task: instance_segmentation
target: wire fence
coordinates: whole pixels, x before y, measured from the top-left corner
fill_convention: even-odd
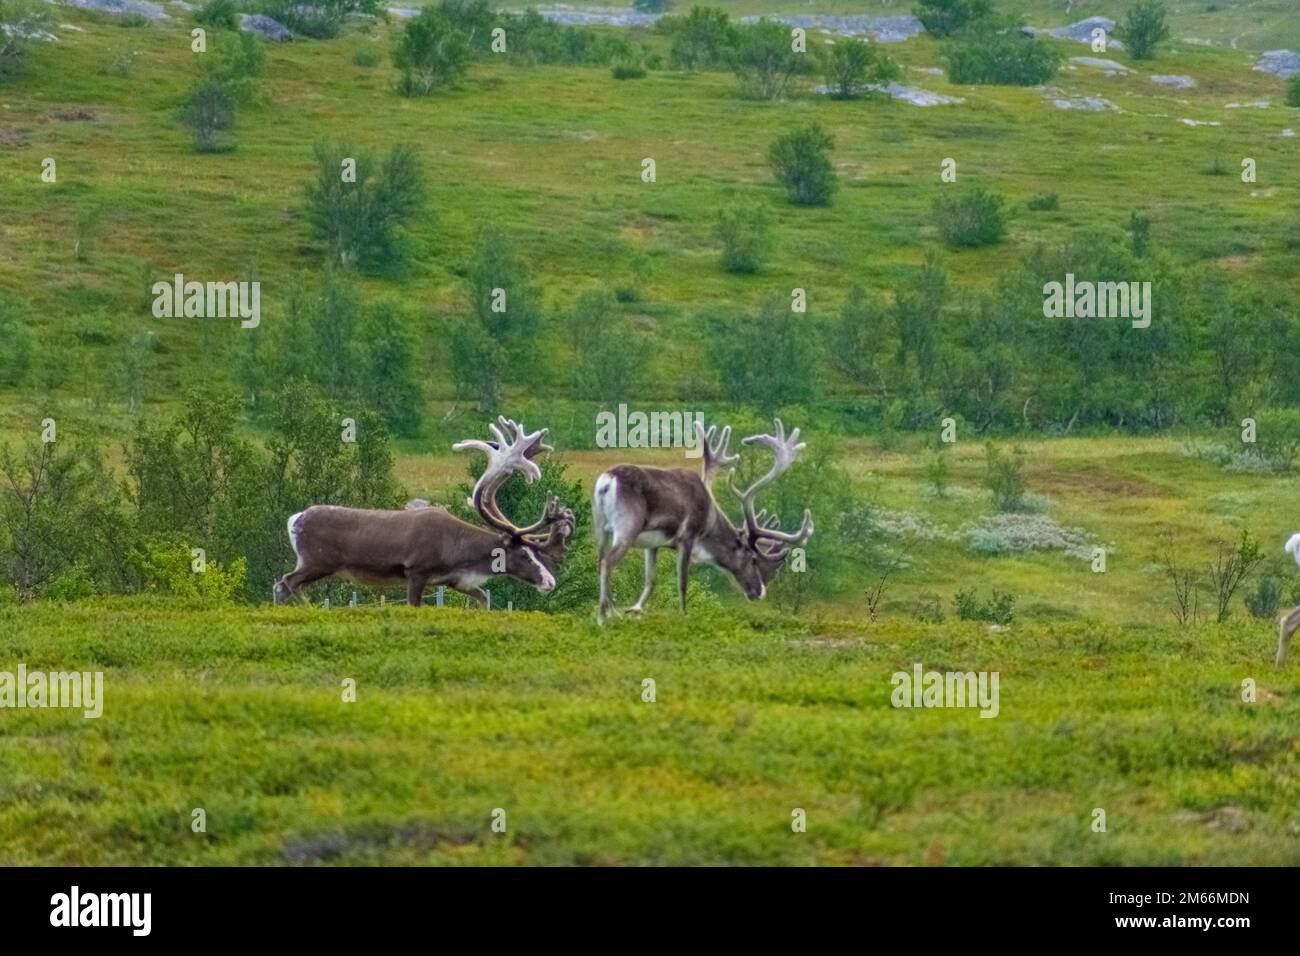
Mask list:
[[[327,610],[345,608],[354,609],[377,608],[387,606],[386,596],[381,594],[377,601],[361,601],[357,591],[352,591],[350,601],[333,603],[328,593],[321,602],[313,601],[310,605]],[[486,611],[498,610],[513,611],[513,600],[507,600],[504,608],[493,605],[491,589],[484,588],[484,592],[487,596],[486,606],[466,595],[467,607],[480,607]],[[447,587],[438,585],[433,594],[432,603],[426,595],[422,602],[423,606],[447,607]],[[403,600],[391,602],[397,604],[407,603]]]

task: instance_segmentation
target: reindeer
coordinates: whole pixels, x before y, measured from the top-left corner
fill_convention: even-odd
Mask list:
[[[645,549],[644,588],[629,613],[641,614],[653,590],[658,548],[666,547],[677,551],[677,581],[681,609],[685,611],[689,565],[693,562],[712,564],[726,570],[750,600],[760,600],[792,548],[803,545],[814,532],[811,513],[805,509],[802,525],[796,533],[780,532],[778,517],[754,511],[755,495],[786,471],[806,445],[800,441],[797,427],[787,438],[781,421],[776,419],[774,433],[744,438],[743,444],[769,447],[776,459],[770,471],[741,492],[729,473],[728,484],[743,506],[744,529],[736,529],[714,499],[712,488],[718,474],[739,462],[739,455],[728,454],[731,427],[705,429],[699,421],[695,425],[703,461],[700,475],[684,470],[619,465],[598,476],[593,493],[593,525],[599,557],[600,601],[597,620],[601,623],[614,612],[608,577],[630,548]]]
[[[542,474],[533,457],[552,448],[541,443],[547,428],[527,435],[523,426],[501,416],[500,425],[488,424],[496,441],[464,440],[453,445],[454,451],[481,450],[489,460],[468,501],[488,527],[480,527],[453,516],[444,508],[413,502],[404,510],[378,510],[316,505],[288,518],[288,533],[297,558],[297,566],[275,584],[275,603],[281,603],[310,583],[331,576],[379,586],[406,581],[409,604],[420,606],[426,585],[447,585],[482,602],[488,598],[481,585],[493,574],[505,573],[548,593],[556,586],[554,571],[563,559],[566,540],[575,527],[574,514],[551,496],[540,519],[525,527],[516,526],[502,513],[495,500],[497,489],[516,470],[530,483]]]

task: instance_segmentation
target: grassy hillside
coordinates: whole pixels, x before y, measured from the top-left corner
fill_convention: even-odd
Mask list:
[[[936,67],[940,49],[927,36],[890,46],[908,83],[967,102],[923,109],[898,101],[829,102],[809,95],[777,103],[740,100],[730,74],[653,72],[645,80],[618,83],[603,68],[527,67],[479,61],[461,88],[426,100],[399,97],[386,53],[395,25],[350,32],[336,41],[271,45],[262,104],[239,110],[233,153],[196,155],[177,112],[198,71],[187,19],[174,7],[171,20],[140,26],[60,8],[59,43],[39,44],[31,71],[0,88],[0,298],[20,307],[43,343],[38,363],[52,369],[12,402],[1,427],[10,428],[63,397],[96,433],[120,433],[130,416],[122,403],[133,381],[149,403],[170,402],[187,383],[228,379],[240,330],[231,324],[151,317],[149,283],[170,274],[260,277],[267,324],[280,320],[294,278],[316,281],[321,265],[303,218],[303,188],[313,174],[312,142],[335,139],[375,149],[406,140],[416,145],[431,180],[431,213],[413,227],[413,254],[405,275],[361,280],[366,297],[393,297],[418,312],[433,410],[451,395],[442,336],[448,317],[465,309],[464,269],[481,223],[506,224],[540,284],[548,309],[568,309],[577,291],[601,282],[636,290],[624,313],[654,342],[643,400],[712,390],[710,373],[693,360],[701,313],[745,306],[797,286],[808,290],[811,321],[836,311],[853,281],[883,293],[913,274],[936,239],[929,215],[943,158],[957,159],[961,181],[1005,194],[1013,213],[1007,242],[945,256],[953,286],[966,295],[985,288],[1037,243],[1055,244],[1090,227],[1118,232],[1135,208],[1152,215],[1154,242],[1165,252],[1266,292],[1294,288],[1300,272],[1292,247],[1297,193],[1295,152],[1282,130],[1297,125],[1297,111],[1281,106],[1282,81],[1253,71],[1254,53],[1170,42],[1156,60],[1120,77],[1070,63],[1049,90],[951,86],[944,78],[911,69]],[[799,209],[784,202],[764,159],[774,137],[814,118],[834,133],[842,193],[831,208]],[[761,277],[740,277],[718,269],[713,213],[745,196],[768,204],[778,242]],[[1119,110],[1093,113],[1057,109],[1057,97],[1108,97]],[[1196,88],[1174,91],[1151,82],[1151,73],[1192,74]],[[1059,211],[1030,213],[1023,203],[1043,193],[1060,194]],[[1258,161],[1259,184],[1242,184],[1236,174],[1244,154]],[[377,68],[356,66],[354,54],[367,46],[386,54]],[[126,360],[141,329],[155,336],[152,352]],[[48,155],[60,163],[57,184],[40,182],[40,161]],[[656,158],[659,181],[646,185],[638,175],[643,157]],[[558,370],[573,359],[551,350],[545,361]],[[566,394],[562,373],[546,386],[553,398]],[[1267,100],[1268,107],[1227,108]]]
[[[927,35],[887,47],[907,85],[962,100],[930,108],[878,97],[842,102],[814,94],[815,75],[777,103],[741,99],[732,73],[657,70],[622,83],[604,66],[524,66],[484,54],[457,87],[415,100],[398,95],[389,52],[402,22],[351,23],[339,39],[270,45],[257,97],[239,108],[230,152],[198,153],[178,114],[200,71],[187,13],[149,24],[57,7],[57,42],[36,44],[29,70],[0,84],[0,328],[34,334],[30,374],[0,388],[0,445],[23,446],[54,416],[62,449],[90,444],[105,450],[112,478],[40,513],[71,549],[27,592],[0,580],[0,669],[104,670],[104,716],[49,710],[0,710],[0,864],[1300,864],[1296,665],[1275,669],[1276,610],[1251,616],[1243,600],[1270,578],[1281,611],[1300,601],[1295,567],[1280,545],[1297,527],[1294,467],[1243,447],[1237,422],[1260,411],[1261,448],[1300,442],[1300,327],[1290,306],[1300,274],[1299,109],[1283,106],[1283,81],[1251,70],[1259,50],[1300,44],[1300,18],[1290,0],[1222,3],[1171,2],[1172,39],[1147,63],[1110,50],[1123,70],[1068,60],[1046,88],[952,85],[942,70],[944,47]],[[815,398],[781,409],[810,449],[766,501],[791,520],[816,496],[807,571],[785,570],[762,605],[746,604],[718,571],[694,570],[690,617],[673,610],[666,553],[651,612],[595,628],[592,542],[583,527],[546,613],[339,605],[275,607],[108,593],[169,589],[165,574],[140,570],[140,553],[176,556],[184,584],[192,545],[228,570],[245,545],[207,519],[230,515],[267,565],[289,557],[283,517],[332,493],[300,453],[293,483],[205,484],[208,446],[155,441],[149,510],[131,497],[123,448],[141,421],[174,417],[188,391],[216,397],[232,381],[248,337],[288,326],[293,289],[320,290],[329,277],[304,207],[318,141],[376,152],[411,143],[429,183],[428,211],[408,227],[402,267],[352,274],[358,314],[390,302],[412,318],[418,427],[393,442],[395,476],[409,494],[449,503],[468,474],[451,441],[481,434],[487,416],[453,386],[452,328],[469,311],[471,266],[482,225],[505,227],[540,290],[536,349],[512,366],[500,411],[550,429],[579,512],[596,474],[616,463],[683,465],[681,449],[595,449],[593,411],[627,405],[704,413],[747,434],[765,418],[754,402],[726,398],[712,318],[751,319],[761,301],[802,287],[810,302],[773,345],[814,342]],[[1091,339],[1088,326],[1047,326],[1035,301],[972,308],[1036,252],[1097,232],[1118,240],[1134,212],[1151,217],[1151,249],[1124,277],[1181,285],[1222,278],[1206,308],[1159,315],[1149,338]],[[938,251],[950,296],[935,316],[943,356],[919,378],[888,312],[874,342],[827,335],[855,282],[887,300]],[[595,398],[573,383],[587,355],[566,328],[576,297],[597,286],[611,293],[611,323],[646,352],[640,381]],[[1033,385],[998,393],[997,444],[1023,450],[1025,501],[999,508],[987,488],[986,435],[971,415],[941,451],[935,425],[954,408],[947,375],[992,405],[1004,354]],[[154,318],[149,286],[173,275],[261,281],[263,326],[251,334],[234,321]],[[766,160],[773,139],[814,120],[833,133],[840,190],[829,207],[791,206]],[[986,188],[1007,199],[1008,235],[986,248],[948,248],[932,215],[944,159],[957,161],[960,189]],[[926,670],[1000,673],[1000,714],[891,707],[891,676],[919,662]],[[756,276],[721,269],[716,212],[754,201],[770,214],[775,247]],[[1069,418],[1071,388],[1097,407],[1127,389],[1198,396],[1186,415]],[[1210,565],[1247,530],[1265,557],[1232,597],[1227,622],[1213,623]],[[905,14],[909,2],[719,3],[735,16],[764,12]],[[1122,0],[998,4],[1044,27],[1122,11]],[[85,573],[86,528],[68,515],[109,515],[117,578]],[[221,421],[262,449],[285,425],[239,394]],[[345,388],[295,418],[332,449],[340,403],[369,400]],[[1176,624],[1167,556],[1200,582],[1198,619]],[[1013,601],[1009,624],[962,619],[955,602],[965,592]],[[836,351],[879,345],[882,385],[840,367]],[[632,555],[615,581],[620,606],[635,599],[642,563]],[[41,538],[39,521],[0,526],[0,548]],[[22,511],[22,481],[0,482],[0,518]],[[664,55],[667,37],[637,29],[635,40]],[[1146,363],[1132,342],[1176,343]],[[1096,380],[1070,376],[1094,359],[1108,370]],[[1170,73],[1195,79],[1189,90],[1152,81]],[[1258,182],[1240,181],[1241,158],[1256,160]],[[807,811],[807,833],[791,832],[793,809]],[[57,183],[40,180],[45,157],[57,161]],[[194,808],[207,812],[206,834],[190,830]],[[657,182],[640,180],[645,157],[657,161]],[[1059,108],[1103,97],[1112,109]],[[94,496],[122,479],[124,497]]]
[[[584,620],[543,615],[405,609],[212,609],[169,602],[117,601],[0,611],[0,661],[25,660],[30,668],[105,670],[104,716],[94,721],[63,711],[9,711],[0,746],[0,864],[345,863],[1295,864],[1300,861],[1295,743],[1297,681],[1262,666],[1261,636],[1246,627],[1199,635],[1160,628],[930,626],[700,610],[687,621],[667,610],[598,631]],[[974,710],[904,710],[890,707],[891,675],[919,661],[928,669],[1000,671],[1000,715],[982,720]],[[1240,701],[1244,678],[1258,680],[1257,703]],[[791,832],[793,809],[807,811],[807,833]],[[207,833],[191,832],[193,808],[207,813]],[[343,679],[356,680],[356,703],[341,702]],[[506,833],[489,829],[494,809],[506,810]],[[656,681],[656,702],[641,702],[643,679]],[[1105,810],[1107,833],[1090,828],[1096,808]]]

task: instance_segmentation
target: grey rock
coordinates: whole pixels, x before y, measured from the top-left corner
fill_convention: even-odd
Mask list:
[[[1116,22],[1106,17],[1094,16],[1066,26],[1042,30],[1042,28],[1029,28],[1039,32],[1045,32],[1052,37],[1090,44],[1093,38],[1093,31],[1099,27],[1106,32],[1107,48],[1124,49],[1123,43],[1111,37]]]
[[[1100,111],[1116,109],[1115,105],[1106,99],[1098,97],[1060,97],[1053,100],[1055,106],[1060,109],[1087,111]]]
[[[25,28],[19,24],[0,24],[0,30],[6,37],[32,40],[42,42],[58,42],[58,37],[50,32],[32,28]]]
[[[535,8],[538,13],[547,20],[564,25],[607,25],[631,27],[652,25],[664,14],[655,14],[641,13],[627,9],[594,7],[580,9],[562,5]]]
[[[240,27],[241,31],[255,33],[275,42],[286,42],[293,40],[293,34],[287,27],[270,17],[258,14],[242,14]]]
[[[868,36],[880,43],[900,42],[924,33],[924,27],[916,17],[909,15],[883,16],[852,15],[846,16],[816,15],[777,15],[766,17],[791,26],[819,30],[843,36]],[[753,23],[761,18],[756,16],[741,17],[741,23]]]
[[[1106,75],[1118,75],[1132,72],[1131,69],[1116,61],[1109,59],[1088,56],[1070,57],[1070,62],[1086,66],[1094,67],[1106,71]]]
[[[1181,89],[1189,89],[1196,85],[1195,81],[1192,77],[1184,75],[1152,75],[1150,79],[1154,83],[1171,86]]]
[[[1300,73],[1300,53],[1289,50],[1274,50],[1263,53],[1253,68],[1254,71],[1274,74],[1283,79]]]
[[[61,0],[62,4],[80,9],[92,10],[117,15],[136,14],[155,21],[169,18],[161,4],[140,0]]]
[[[957,104],[965,102],[963,98],[944,95],[921,89],[902,85],[895,82],[886,85],[872,84],[867,87],[871,91],[885,93],[893,99],[901,100],[912,105],[924,107],[953,104]],[[815,92],[819,94],[829,94],[829,88],[823,85],[816,88]]]

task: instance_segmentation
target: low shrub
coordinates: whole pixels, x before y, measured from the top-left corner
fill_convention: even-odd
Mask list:
[[[1005,236],[1006,228],[1002,197],[978,188],[970,192],[954,196],[942,195],[934,202],[932,217],[934,223],[945,242],[954,247],[967,248],[989,245],[999,241]]]
[[[965,589],[957,592],[953,599],[954,611],[959,619],[983,621],[1003,626],[1010,624],[1014,617],[1015,598],[1011,594],[994,589],[988,601],[981,601],[973,589]]]

